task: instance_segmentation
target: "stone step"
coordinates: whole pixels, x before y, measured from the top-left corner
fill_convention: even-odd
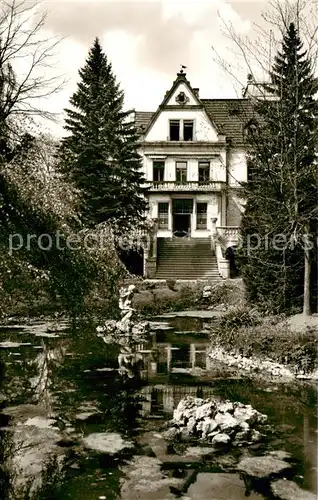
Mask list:
[[[157,245],[158,255],[157,271],[155,277],[159,279],[208,279],[217,280],[222,279],[219,274],[215,255],[211,248],[211,242],[209,238],[185,239],[177,238],[171,239],[158,239]]]

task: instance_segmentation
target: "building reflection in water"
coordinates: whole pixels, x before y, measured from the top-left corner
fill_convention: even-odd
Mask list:
[[[147,381],[152,385],[148,385],[141,390],[142,399],[143,399],[141,412],[142,416],[160,416],[164,413],[171,413],[181,399],[187,395],[206,398],[210,396],[213,392],[211,386],[193,385],[179,385],[176,380],[176,384],[172,385],[170,375],[198,376],[211,368],[211,362],[208,354],[209,344],[206,338],[198,338],[194,339],[180,338],[180,341],[168,341],[168,339],[163,339],[157,342],[157,336],[154,334],[149,342],[137,345],[137,350],[143,357],[143,365],[142,378]]]

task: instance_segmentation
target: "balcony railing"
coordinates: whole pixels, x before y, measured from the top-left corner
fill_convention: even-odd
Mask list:
[[[171,181],[161,181],[157,182],[153,182],[148,184],[149,190],[150,192],[165,191],[163,192],[174,191],[206,191],[211,192],[216,191],[220,191],[225,183],[221,182],[205,181],[187,181],[183,182]]]

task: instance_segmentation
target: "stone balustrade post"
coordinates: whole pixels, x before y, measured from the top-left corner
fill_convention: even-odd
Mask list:
[[[149,232],[149,243],[147,255],[146,268],[146,277],[149,278],[153,278],[156,271],[157,255],[157,236],[158,224],[157,219],[153,219],[153,225],[150,231]]]
[[[212,225],[211,232],[211,248],[214,252],[215,251],[216,243],[217,229],[216,227],[217,217],[212,217],[211,220]]]

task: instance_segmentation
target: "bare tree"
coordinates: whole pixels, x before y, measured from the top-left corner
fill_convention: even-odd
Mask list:
[[[261,14],[265,25],[253,23],[250,35],[243,35],[238,32],[234,24],[224,20],[220,15],[221,30],[223,35],[228,42],[227,48],[230,56],[231,63],[219,54],[218,48],[212,46],[214,60],[232,80],[236,89],[244,90],[246,86],[246,74],[250,75],[250,81],[258,82],[267,80],[275,53],[279,50],[282,37],[290,22],[294,22],[298,31],[301,35],[304,44],[315,70],[318,63],[318,0],[270,0],[266,11]],[[235,65],[233,61],[233,54],[235,58]]]
[[[36,115],[55,120],[56,115],[41,108],[41,102],[61,89],[64,83],[60,76],[52,76],[52,71],[55,55],[55,50],[61,39],[54,37],[45,37],[42,32],[45,25],[46,14],[38,13],[37,4],[24,0],[18,1],[14,0],[10,1],[2,0],[0,10],[0,124],[7,122],[8,118],[20,115],[26,116]]]
[[[286,215],[284,233],[289,236],[291,244],[301,241],[305,235],[310,235],[317,217],[317,183],[315,183],[317,164],[315,159],[305,168],[300,166],[301,161],[308,153],[309,138],[302,131],[303,123],[299,117],[304,106],[307,95],[303,95],[297,75],[301,70],[296,57],[294,66],[295,76],[295,85],[292,91],[294,98],[292,134],[289,122],[290,116],[286,115],[286,103],[282,94],[284,85],[282,81],[275,81],[275,93],[271,92],[274,57],[280,52],[282,39],[292,22],[301,37],[307,60],[310,64],[309,70],[313,76],[317,70],[318,50],[318,18],[317,3],[313,0],[306,3],[302,0],[280,2],[280,0],[272,0],[268,11],[262,15],[268,26],[262,27],[254,24],[255,38],[243,36],[237,32],[232,24],[223,22],[224,33],[231,44],[231,51],[239,61],[235,69],[218,55],[217,49],[213,49],[214,58],[227,73],[242,87],[243,83],[235,71],[244,68],[249,74],[247,91],[251,88],[245,95],[250,97],[250,106],[242,106],[242,126],[248,124],[249,132],[248,145],[261,160],[264,174],[278,196],[280,207]],[[251,130],[253,112],[263,103],[270,102],[274,98],[276,102],[270,104],[278,124],[277,131],[280,143],[276,145],[275,158],[269,154],[269,145],[274,139],[265,135],[271,131],[265,128],[260,132]],[[310,282],[312,255],[307,239],[303,242],[304,252],[304,289],[303,312],[306,315],[310,314]],[[307,206],[305,211],[301,209],[311,192],[311,205]],[[268,193],[259,191],[257,195],[261,203],[262,196],[267,197]],[[304,179],[308,179],[308,191],[304,190]],[[312,141],[318,142],[317,130]],[[274,207],[277,200],[273,198],[272,202]]]

